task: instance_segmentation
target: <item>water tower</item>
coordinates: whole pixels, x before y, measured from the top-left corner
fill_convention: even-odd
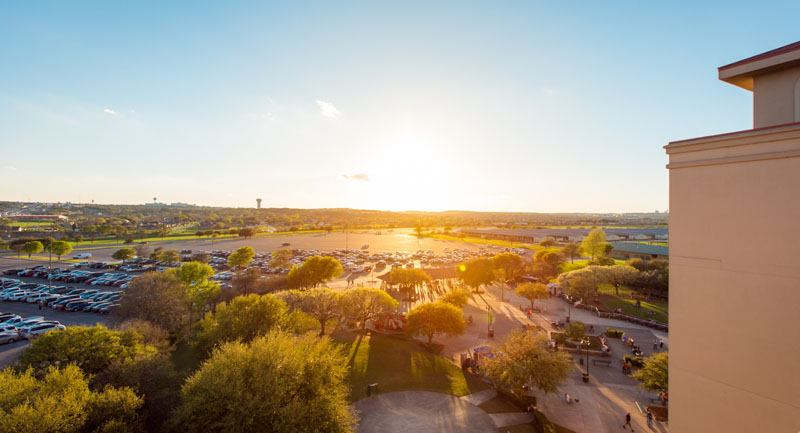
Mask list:
[[[261,205],[262,199],[260,198],[258,198],[256,199],[257,203],[257,209],[261,209]]]

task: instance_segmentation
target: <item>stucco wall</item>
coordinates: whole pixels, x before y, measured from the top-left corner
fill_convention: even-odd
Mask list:
[[[788,69],[754,77],[754,128],[779,125],[798,121],[797,115],[800,110],[795,92],[800,75],[800,67]]]
[[[777,136],[767,131],[726,139],[699,140],[667,147],[671,162],[670,185],[670,430],[677,432],[800,432],[800,155],[793,156],[792,150],[800,150],[800,142],[792,138],[800,131],[799,126],[786,134]],[[780,157],[763,158],[770,150],[777,151]],[[774,143],[775,136],[784,139]]]

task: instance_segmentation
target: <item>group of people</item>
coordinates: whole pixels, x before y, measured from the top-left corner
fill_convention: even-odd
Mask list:
[[[632,433],[634,431],[631,422],[632,418],[630,412],[628,412],[625,417],[625,422],[622,427],[624,430],[627,426]],[[649,407],[646,411],[647,422],[647,426],[652,429],[653,428],[654,416]]]

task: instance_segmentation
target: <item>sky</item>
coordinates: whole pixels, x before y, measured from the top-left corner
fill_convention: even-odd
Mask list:
[[[0,10],[0,200],[21,201],[140,204],[153,201],[253,208],[258,197],[264,207],[561,212],[649,212],[668,209],[668,176],[664,146],[670,141],[752,128],[752,94],[716,79],[718,67],[798,40],[799,2],[771,2],[769,7],[734,1],[643,2],[621,1],[469,1],[205,2],[196,0],[161,2],[1,2]]]

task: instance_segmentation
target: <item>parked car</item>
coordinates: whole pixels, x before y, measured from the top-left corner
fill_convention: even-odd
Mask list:
[[[45,324],[41,324],[37,326],[31,328],[25,332],[21,333],[20,337],[27,339],[42,335],[48,332],[56,330],[64,330],[67,328],[63,325],[54,323],[47,323]]]
[[[15,331],[13,332],[0,332],[0,344],[14,343],[14,342],[19,340],[20,339],[19,334]]]

